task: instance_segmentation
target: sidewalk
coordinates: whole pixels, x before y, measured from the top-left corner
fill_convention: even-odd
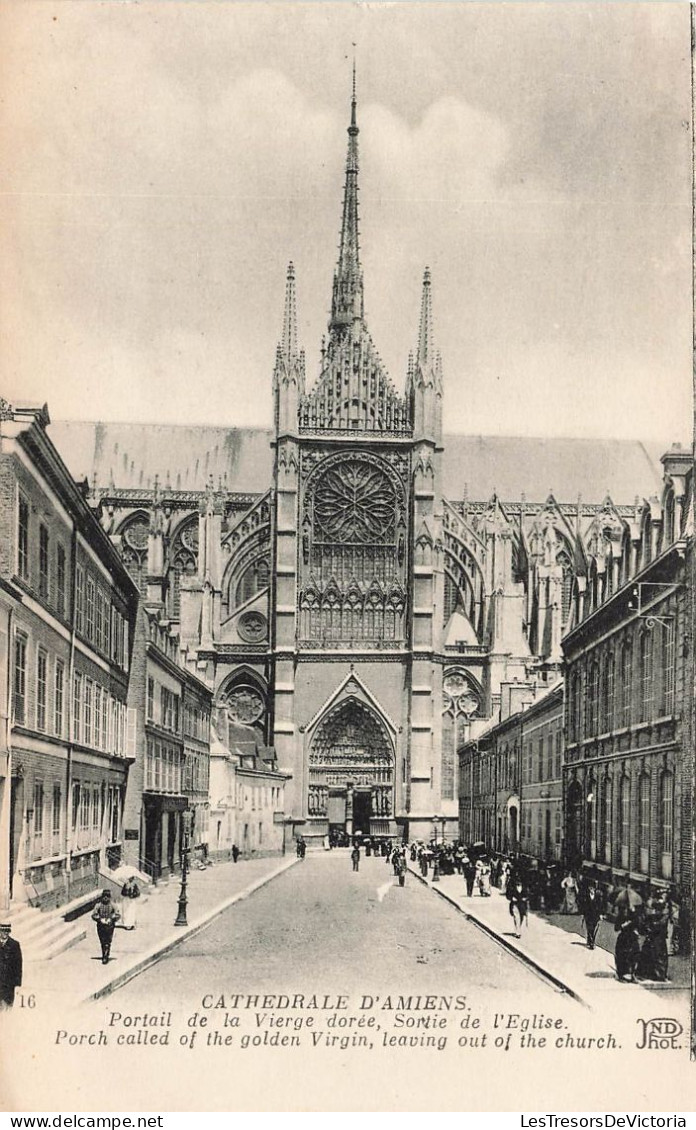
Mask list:
[[[620,998],[625,1001],[632,994],[646,1001],[645,992],[659,991],[669,997],[669,1008],[688,1006],[689,994],[688,980],[682,985],[684,961],[675,964],[677,979],[665,984],[646,982],[635,984],[619,982],[615,974],[613,953],[601,948],[587,949],[579,915],[575,920],[577,932],[565,922],[563,927],[555,925],[545,917],[530,913],[528,926],[524,928],[520,940],[515,937],[507,899],[494,888],[490,898],[466,897],[464,879],[460,876],[443,876],[434,885],[431,878],[423,879],[416,867],[409,863],[409,870],[423,882],[456,907],[468,918],[521,960],[587,1007],[612,1007]]]
[[[38,1007],[70,1006],[106,995],[151,965],[164,954],[201,929],[230,906],[243,899],[297,862],[293,856],[275,856],[243,861],[217,863],[201,871],[194,869],[189,873],[187,887],[188,906],[187,910],[188,926],[175,927],[180,889],[180,876],[174,876],[169,882],[148,888],[145,896],[137,900],[138,925],[132,932],[117,926],[114,934],[111,961],[106,965],[102,965],[95,925],[87,915],[87,938],[53,959],[25,963],[22,991],[25,995],[35,994]]]

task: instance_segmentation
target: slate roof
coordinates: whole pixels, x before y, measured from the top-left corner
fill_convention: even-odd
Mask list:
[[[495,491],[502,500],[515,501],[524,493],[527,502],[543,502],[551,492],[559,502],[576,502],[579,493],[584,501],[602,502],[608,493],[616,504],[625,505],[661,491],[662,473],[659,457],[671,445],[622,440],[497,436],[445,435],[444,492],[449,499],[488,500]],[[272,432],[268,429],[75,421],[54,421],[49,427],[49,433],[73,475],[99,487],[152,488],[156,474],[162,487],[185,490],[203,490],[211,474],[217,487],[219,479],[229,491],[260,493],[268,489],[272,478]]]

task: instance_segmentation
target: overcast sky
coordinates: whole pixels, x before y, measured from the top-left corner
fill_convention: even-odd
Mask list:
[[[26,0],[0,8],[2,43],[0,285],[2,392],[11,399],[47,400],[53,418],[270,425],[272,364],[281,323],[286,263],[296,264],[301,339],[313,380],[328,313],[339,226],[349,109],[351,42],[357,42],[360,143],[360,205],[366,312],[372,336],[396,385],[402,388],[408,353],[415,344],[423,267],[432,267],[436,333],[444,363],[448,432],[690,439],[691,422],[689,11],[688,4],[378,4],[94,3],[90,0]]]

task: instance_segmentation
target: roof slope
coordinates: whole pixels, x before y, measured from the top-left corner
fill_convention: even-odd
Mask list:
[[[487,500],[495,491],[502,500],[518,500],[523,493],[529,502],[543,502],[551,491],[559,501],[574,502],[580,494],[584,500],[601,502],[608,493],[617,504],[627,504],[660,491],[663,472],[658,458],[669,445],[625,440],[453,435],[444,436],[444,490],[450,499]],[[207,426],[58,421],[51,424],[48,431],[73,475],[102,487],[151,488],[157,475],[160,485],[183,490],[203,490],[210,476],[232,492],[264,492],[272,482],[272,430]]]

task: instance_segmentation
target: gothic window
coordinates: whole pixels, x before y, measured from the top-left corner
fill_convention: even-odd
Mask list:
[[[144,513],[139,513],[128,519],[121,530],[122,544],[121,555],[127,570],[143,598],[147,596],[147,583],[146,579],[149,532],[149,517]]]
[[[233,687],[224,693],[221,702],[227,707],[227,717],[230,723],[245,726],[255,726],[262,727],[265,719],[266,703],[263,692],[251,683],[236,683]]]
[[[330,458],[309,480],[305,497],[302,527],[302,558],[308,577],[300,599],[300,606],[305,607],[310,586],[316,591],[320,612],[320,632],[312,630],[310,638],[319,638],[323,643],[367,639],[382,643],[403,638],[405,601],[401,586],[405,557],[405,514],[402,495],[391,467],[368,453],[357,453],[342,459]],[[305,634],[312,623],[311,617],[300,620]]]
[[[178,619],[180,614],[180,602],[181,580],[182,576],[190,577],[196,574],[197,565],[194,556],[182,548],[177,554],[171,567],[170,578],[170,614],[173,619]]]
[[[456,584],[447,572],[445,576],[444,601],[444,622],[446,625],[456,610],[458,601],[458,592]]]
[[[270,566],[267,557],[260,557],[248,565],[237,582],[235,594],[235,607],[242,605],[252,598],[269,585],[270,573]]]
[[[565,552],[561,552],[556,560],[562,569],[562,588],[561,592],[562,612],[562,621],[563,625],[567,624],[571,606],[573,582],[574,575],[571,561],[569,555]]]
[[[351,544],[378,544],[386,542],[393,536],[396,519],[394,489],[386,473],[380,467],[355,459],[331,467],[323,474],[314,491],[315,536],[317,540]]]

